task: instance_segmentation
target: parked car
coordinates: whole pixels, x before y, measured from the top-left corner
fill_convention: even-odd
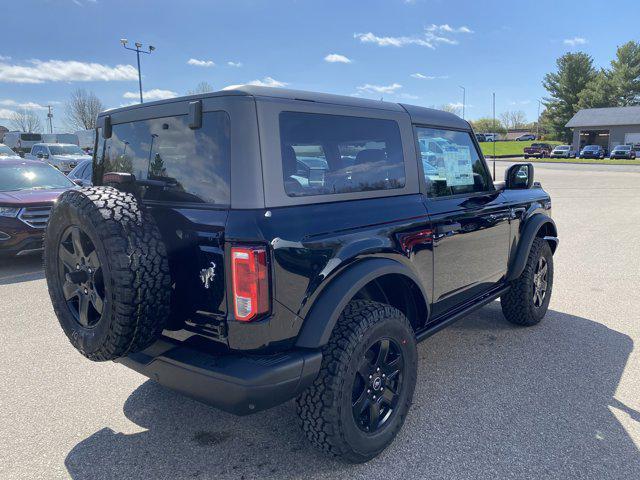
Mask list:
[[[31,133],[16,131],[6,132],[3,139],[3,143],[10,148],[20,156],[23,156],[31,151],[32,146],[38,143],[42,142],[42,135],[38,133]]]
[[[525,159],[532,157],[544,158],[549,156],[553,148],[550,144],[546,143],[532,143],[530,147],[525,147],[523,150]]]
[[[604,159],[607,154],[605,148],[599,145],[586,145],[580,152],[579,158],[583,158]]]
[[[5,145],[1,144],[0,145],[0,161],[3,160],[7,160],[11,159],[13,160],[22,158],[17,154],[10,148]]]
[[[558,242],[549,196],[534,180],[533,164],[517,164],[508,168],[504,182],[495,184],[468,122],[450,113],[410,105],[247,85],[230,90],[109,110],[98,117],[100,139],[94,162],[94,186],[64,193],[54,207],[45,237],[45,273],[54,310],[71,344],[92,361],[115,360],[169,387],[237,415],[255,413],[297,397],[297,410],[308,438],[322,450],[354,462],[368,461],[387,447],[400,430],[412,401],[417,375],[418,356],[416,344],[457,319],[500,297],[505,318],[518,325],[537,325],[547,312],[553,285],[553,255]],[[298,155],[308,157],[312,151],[322,158],[323,178],[301,178]],[[423,173],[418,154],[436,163]]]
[[[64,173],[68,173],[76,167],[78,163],[84,160],[88,160],[92,159],[76,145],[72,144],[50,144],[40,143],[33,146],[30,153],[24,157],[32,160],[42,160],[57,168]]]
[[[523,134],[516,138],[515,141],[531,141],[536,140],[536,136],[533,134]]]
[[[92,160],[83,160],[67,175],[69,179],[78,185],[84,187],[92,185]]]
[[[614,147],[610,154],[611,159],[636,159],[636,151],[632,145],[619,145]]]
[[[572,150],[570,145],[558,145],[551,151],[550,158],[576,158],[576,152]]]
[[[477,142],[483,142],[487,141],[485,135],[481,133],[477,133],[475,134]]]
[[[76,186],[60,172],[44,162],[30,161],[19,158],[0,161],[0,255],[23,255],[41,250],[43,234],[53,203],[62,192]]]
[[[486,143],[487,142],[495,142],[500,140],[500,135],[496,133],[485,133],[484,135]]]

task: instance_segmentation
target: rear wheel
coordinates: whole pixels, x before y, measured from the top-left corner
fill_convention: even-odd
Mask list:
[[[524,269],[520,277],[511,283],[511,288],[501,298],[501,306],[504,315],[509,322],[520,325],[529,326],[539,323],[547,312],[552,291],[553,281],[553,256],[548,242],[538,236],[533,243]]]
[[[417,357],[415,336],[407,319],[400,311],[388,305],[370,301],[358,300],[349,303],[338,320],[328,344],[324,347],[321,371],[313,385],[297,398],[297,408],[304,432],[311,442],[324,451],[356,463],[367,461],[379,454],[391,443],[401,428],[412,401],[417,372]]]

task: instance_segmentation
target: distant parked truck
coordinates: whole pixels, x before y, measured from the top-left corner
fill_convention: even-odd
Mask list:
[[[31,133],[16,131],[6,132],[3,143],[21,156],[22,156],[26,153],[30,153],[32,145],[42,142],[42,134],[38,133]]]
[[[79,145],[79,140],[77,134],[69,133],[56,133],[54,134],[42,134],[42,143],[55,144],[68,144]]]
[[[531,146],[523,148],[524,158],[527,159],[530,157],[537,157],[542,158],[549,157],[552,150],[553,149],[551,145],[546,143],[532,143]]]

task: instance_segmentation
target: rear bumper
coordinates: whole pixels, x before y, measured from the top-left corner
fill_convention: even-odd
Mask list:
[[[306,389],[315,379],[319,371],[322,357],[320,351],[299,349],[271,355],[213,355],[179,344],[160,340],[146,350],[120,359],[116,361],[156,381],[162,385],[220,409],[238,415],[245,415],[267,409],[290,400]]]

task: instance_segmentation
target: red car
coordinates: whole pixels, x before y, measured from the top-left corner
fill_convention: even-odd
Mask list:
[[[23,255],[41,250],[43,233],[53,204],[59,195],[66,190],[77,187],[74,183],[58,170],[43,162],[19,159],[0,161],[0,255]]]
[[[537,157],[542,158],[549,157],[551,152],[553,148],[550,144],[544,143],[534,143],[530,146],[524,148],[524,158],[526,159],[530,157]]]

